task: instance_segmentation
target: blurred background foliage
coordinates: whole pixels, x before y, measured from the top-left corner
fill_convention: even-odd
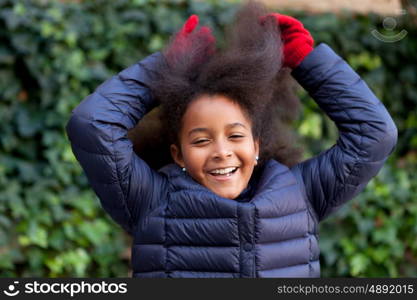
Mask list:
[[[230,22],[239,2],[185,0],[169,1],[141,0],[51,1],[45,0],[0,0],[0,129],[0,276],[77,277],[129,277],[130,238],[105,214],[72,153],[64,128],[73,108],[107,78],[164,46],[169,36],[177,30],[191,13],[199,14],[202,24],[211,26],[220,43],[224,26]],[[395,43],[382,42],[371,35],[371,29],[377,29],[382,33],[393,34],[382,27],[384,17],[372,14],[358,15],[347,12],[339,14],[311,14],[293,11],[289,13],[301,20],[311,32],[317,43],[325,42],[350,63],[387,107],[399,128],[399,139],[397,148],[377,177],[373,179],[364,192],[327,220],[321,224],[322,276],[400,277],[417,275],[417,88],[417,55],[416,24],[406,15],[399,19],[398,27],[407,30],[408,34],[404,39]],[[308,157],[330,147],[337,139],[337,129],[302,89],[299,94],[304,104],[300,119],[295,126],[299,132]]]

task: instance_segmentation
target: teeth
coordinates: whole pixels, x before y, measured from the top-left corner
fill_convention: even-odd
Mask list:
[[[230,167],[232,168],[218,169],[214,170],[209,173],[218,174],[226,174],[231,172],[235,170],[236,169],[238,168],[235,167]]]

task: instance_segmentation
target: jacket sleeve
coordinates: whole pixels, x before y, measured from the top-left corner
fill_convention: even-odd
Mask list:
[[[161,189],[164,182],[162,175],[152,169],[134,153],[132,143],[127,137],[128,130],[134,127],[141,118],[156,105],[152,99],[146,83],[155,75],[158,60],[163,56],[159,53],[155,53],[119,73],[103,83],[90,95],[83,100],[72,112],[71,118],[66,125],[66,129],[74,154],[84,170],[89,182],[107,213],[129,233],[133,232],[140,216]]]
[[[392,119],[386,109],[355,71],[327,45],[320,43],[291,74],[309,94],[336,125],[339,131],[339,137],[335,145],[320,154],[293,167],[293,171],[300,173],[304,183],[306,195],[316,212],[319,220],[321,220],[337,209],[344,203],[356,196],[379,171],[387,158],[393,151],[397,141],[397,129]]]

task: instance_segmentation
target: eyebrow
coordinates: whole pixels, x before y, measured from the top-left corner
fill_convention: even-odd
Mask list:
[[[200,132],[206,132],[210,131],[206,128],[202,128],[201,127],[197,128],[193,128],[193,129],[189,131],[188,136],[192,135],[193,133]],[[230,129],[236,127],[242,127],[246,129],[247,129],[247,127],[241,123],[237,122],[233,123],[231,123],[227,125],[226,126],[227,129]]]

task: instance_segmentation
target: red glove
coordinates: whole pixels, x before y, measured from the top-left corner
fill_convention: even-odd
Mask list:
[[[215,50],[215,39],[211,32],[210,28],[206,26],[202,26],[198,31],[194,31],[198,24],[199,20],[198,15],[191,15],[187,20],[179,32],[176,33],[170,45],[165,53],[168,63],[175,63],[176,59],[181,59],[190,55],[193,50],[193,54],[196,54],[196,48],[192,46],[196,44],[203,45],[203,51],[199,53],[200,57],[194,57],[196,63],[202,63],[204,59],[213,54]]]
[[[274,17],[279,25],[281,32],[281,38],[284,44],[284,48],[283,52],[284,56],[283,66],[288,67],[293,69],[297,67],[308,54],[313,50],[314,40],[309,31],[305,29],[302,23],[298,20],[292,17],[286,15],[282,15],[277,13],[271,13],[261,18],[261,24],[269,17]]]

